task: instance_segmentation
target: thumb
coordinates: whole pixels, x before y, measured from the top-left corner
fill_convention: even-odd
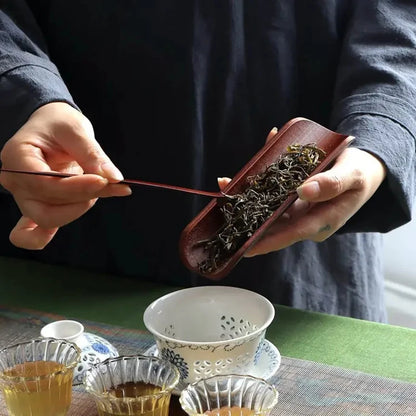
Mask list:
[[[353,149],[346,149],[337,159],[331,169],[325,171],[317,174],[306,180],[296,191],[301,199],[313,202],[321,202],[330,200],[347,191],[361,187],[363,182],[362,177],[355,165],[357,159]]]
[[[225,177],[218,177],[217,180],[220,190],[224,190],[225,188],[231,180],[231,178]]]
[[[51,132],[55,140],[63,150],[73,158],[81,166],[85,173],[97,174],[106,178],[111,182],[115,182],[123,180],[123,176],[119,170],[113,163],[103,150],[95,138],[93,126],[89,120],[80,112],[74,108],[64,103],[51,103],[54,105],[47,105],[42,108],[43,111],[35,115],[34,122],[47,116],[49,120],[55,120],[51,125]]]
[[[61,145],[69,154],[71,154],[83,169],[85,173],[97,174],[106,178],[111,182],[115,182],[123,180],[123,176],[120,171],[113,163],[103,150],[95,138],[92,126],[88,119],[79,113],[80,119],[77,124],[71,126],[71,131],[63,133]],[[70,135],[70,140],[66,137]]]
[[[278,132],[278,131],[277,127],[273,127],[268,134],[266,138],[266,142],[267,142],[273,138]]]

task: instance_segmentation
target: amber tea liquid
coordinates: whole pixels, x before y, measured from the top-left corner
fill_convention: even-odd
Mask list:
[[[247,408],[237,407],[239,406],[234,406],[232,407],[223,407],[218,409],[214,409],[210,411],[206,411],[203,415],[212,416],[253,416],[255,413],[255,411],[251,409]]]
[[[162,391],[161,387],[142,382],[129,382],[116,386],[107,392],[110,399],[112,396],[121,399],[112,410],[105,409],[100,405],[98,407],[98,412],[99,416],[124,416],[128,415],[155,416],[168,416],[170,399],[170,395],[158,395],[158,393]],[[144,400],[139,399],[136,401],[132,401],[128,398],[142,397],[143,396],[149,396]],[[125,397],[125,401],[121,400]]]
[[[73,374],[72,370],[68,371],[64,365],[50,361],[34,361],[20,364],[2,373],[7,376],[27,378],[29,380],[18,381],[6,385],[3,391],[5,401],[8,408],[10,416],[65,416],[70,406],[72,393],[72,380]]]

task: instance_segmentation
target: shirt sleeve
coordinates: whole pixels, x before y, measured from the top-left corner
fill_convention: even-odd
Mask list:
[[[4,10],[0,10],[0,145],[12,136],[24,123],[33,111],[45,104],[55,101],[65,102],[77,108],[55,65],[51,62],[46,53],[38,44],[33,42],[18,25]],[[34,20],[26,18],[25,22],[31,22],[32,26],[27,32],[34,33]],[[24,9],[26,16],[29,9]]]
[[[331,127],[338,132],[355,136],[355,140],[352,145],[375,155],[383,161],[387,169],[387,177],[375,194],[347,223],[340,232],[386,232],[410,221],[413,202],[415,198],[416,176],[416,1],[404,1],[375,0],[369,1],[355,0],[350,2],[350,15],[343,42],[343,49],[339,65]]]

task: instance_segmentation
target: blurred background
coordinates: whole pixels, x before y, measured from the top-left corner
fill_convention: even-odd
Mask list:
[[[409,223],[384,235],[385,242],[384,246],[385,264],[385,289],[389,323],[407,327],[416,328],[416,217],[416,208],[413,213],[413,220]]]

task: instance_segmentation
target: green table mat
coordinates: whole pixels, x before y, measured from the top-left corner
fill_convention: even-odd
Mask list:
[[[131,279],[29,261],[0,257],[0,303],[11,307],[30,308],[86,320],[97,321],[124,327],[145,330],[142,319],[146,306],[160,296],[180,288]],[[301,311],[276,304],[276,318],[268,329],[266,335],[267,339],[277,346],[284,356],[319,362],[410,382],[416,382],[416,330],[354,319],[318,313]]]

